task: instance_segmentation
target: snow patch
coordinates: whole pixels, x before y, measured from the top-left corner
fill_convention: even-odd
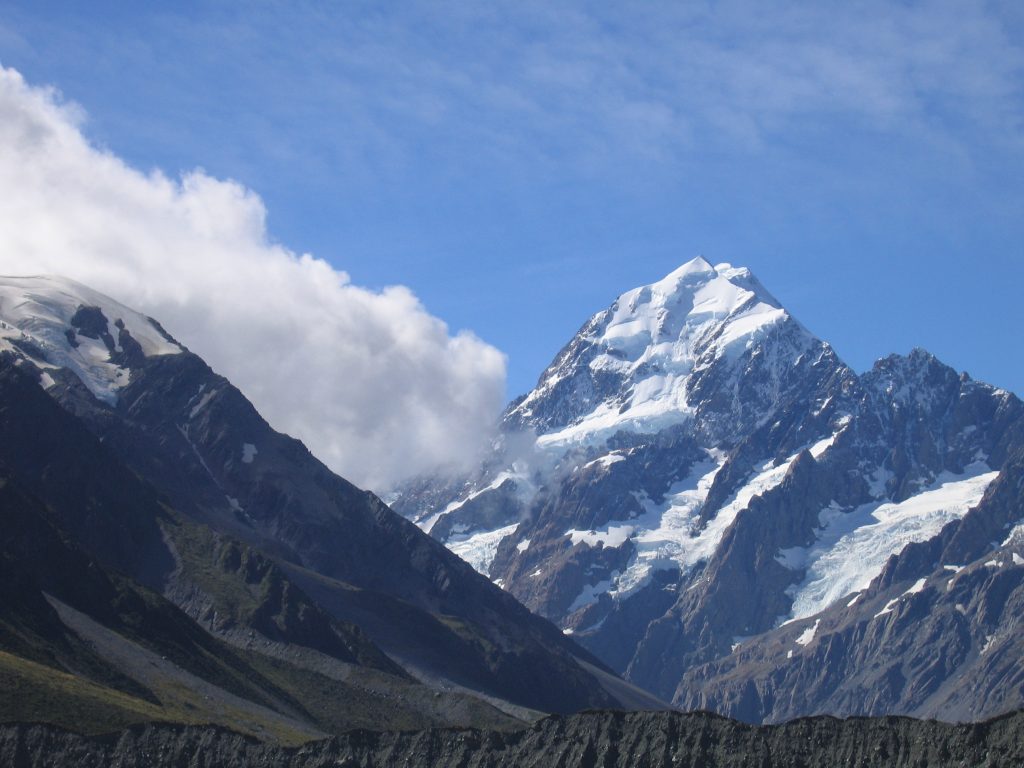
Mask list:
[[[191,408],[189,415],[189,420],[193,419],[205,408],[216,393],[213,390],[202,394],[198,403]]]
[[[585,585],[568,609],[566,614],[571,614],[580,609],[597,602],[599,597],[610,589],[613,580],[617,574],[613,574],[612,579],[604,580],[592,585]]]
[[[443,510],[441,514],[446,514],[459,508],[469,501],[476,498],[489,491],[497,489],[508,479],[516,477],[514,473],[510,471],[503,471],[498,474],[488,485],[472,492],[462,499],[451,503]]]
[[[794,571],[799,570],[805,567],[807,551],[805,547],[791,547],[793,548],[780,549],[775,556],[775,560],[781,565],[786,568]]]
[[[886,603],[882,610],[875,614],[874,618],[878,618],[889,613],[893,612],[895,606],[906,596],[919,593],[925,589],[927,578],[921,578],[914,583],[910,588],[897,597],[892,599]]]
[[[820,619],[817,619],[813,625],[807,628],[795,639],[795,643],[802,646],[806,646],[813,640],[820,625]]]
[[[601,544],[606,547],[617,548],[630,538],[635,530],[633,525],[611,525],[600,531],[594,530],[586,531],[569,529],[564,535],[570,537],[573,545],[583,543],[591,547],[595,547]]]
[[[882,610],[875,614],[873,618],[878,618],[882,616],[893,612],[894,607],[899,603],[900,599],[899,597],[892,599],[886,603]]]
[[[841,417],[836,423],[838,429],[830,436],[819,441],[810,447],[809,452],[815,460],[819,460],[834,444],[837,439],[851,421],[851,417],[848,414]]]
[[[412,521],[427,534],[441,517],[457,510],[465,504],[487,492],[497,489],[508,480],[516,480],[516,496],[525,501],[534,493],[535,489],[530,481],[524,468],[514,467],[499,473],[487,486],[475,490],[463,497],[447,504],[445,508],[429,514],[423,514]]]
[[[887,484],[893,477],[893,473],[889,470],[878,468],[871,473],[868,478],[869,482],[869,492],[872,498],[880,499],[885,497]]]
[[[520,553],[527,551],[530,545],[531,541],[529,538],[525,538],[516,544],[516,550]]]
[[[621,451],[613,451],[589,462],[582,466],[584,470],[592,466],[600,466],[604,468],[607,468],[614,464],[625,460],[626,456]]]
[[[1001,546],[1006,547],[1017,544],[1024,545],[1024,524],[1018,524],[1010,529],[1009,533],[1003,542]]]
[[[251,464],[258,452],[258,451],[255,445],[250,443],[244,443],[242,447],[242,455],[241,462],[247,464]]]
[[[720,537],[716,530],[697,530],[700,510],[716,474],[720,470],[723,458],[715,456],[713,461],[703,462],[693,468],[689,477],[672,487],[661,504],[656,504],[645,497],[640,498],[645,511],[631,522],[635,530],[632,540],[635,552],[628,566],[616,581],[611,593],[613,598],[624,598],[634,593],[648,583],[653,571],[673,568],[688,569],[703,556],[708,556]]]
[[[709,452],[709,460],[695,465],[688,477],[671,488],[662,503],[655,503],[644,496],[638,497],[645,510],[627,524],[613,523],[601,530],[566,530],[573,544],[582,543],[592,546],[620,547],[629,539],[636,549],[625,571],[612,583],[609,593],[615,600],[628,597],[649,583],[652,573],[658,570],[675,569],[685,572],[713,555],[725,534],[740,512],[750,504],[754,497],[767,492],[781,483],[799,452],[777,466],[771,460],[763,462],[755,475],[722,506],[714,517],[701,527],[700,520],[701,509],[716,475],[726,459],[718,452]]]
[[[577,423],[555,431],[538,436],[537,445],[541,450],[556,454],[564,454],[568,449],[576,447],[599,447],[616,432],[627,430],[637,432],[654,433],[691,419],[692,409],[686,407],[684,385],[673,377],[666,380],[665,388],[677,390],[637,404],[627,409],[608,403],[603,403]]]
[[[926,578],[920,578],[910,588],[903,593],[904,597],[906,595],[917,594],[923,591],[925,587],[927,580]]]

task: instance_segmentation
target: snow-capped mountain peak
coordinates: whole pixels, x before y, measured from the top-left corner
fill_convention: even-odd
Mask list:
[[[129,383],[131,368],[140,358],[179,353],[184,350],[157,322],[96,291],[67,278],[52,276],[0,276],[0,350],[7,350],[32,363],[42,371],[40,381],[44,387],[53,386],[56,371],[67,370],[76,375],[96,398],[112,404],[116,399],[118,390]]]
[[[860,376],[791,316],[748,270],[697,258],[655,282],[627,291],[589,320],[543,373],[536,389],[507,410],[502,436],[476,476],[422,485],[395,499],[397,508],[482,572],[581,641],[633,682],[690,707],[714,701],[731,713],[758,718],[794,712],[789,692],[831,680],[854,679],[844,701],[856,701],[862,663],[859,649],[851,652],[856,670],[843,675],[846,648],[868,647],[876,669],[897,644],[888,642],[891,625],[931,627],[930,622],[902,621],[900,614],[940,583],[955,623],[969,611],[948,568],[984,575],[1024,564],[1021,552],[992,553],[1020,518],[1019,487],[1007,482],[1005,465],[1024,457],[1024,406],[1013,396],[959,374],[922,350],[884,359]],[[910,685],[884,694],[930,714],[934,666]],[[786,670],[800,685],[744,682],[752,670]],[[906,644],[902,669],[924,670],[916,638]],[[991,653],[995,631],[986,629],[966,658]],[[820,684],[816,706],[834,706],[830,684]],[[851,629],[843,642],[830,642],[842,621]],[[704,669],[721,664],[716,684],[708,685]],[[837,649],[823,676],[822,647]]]
[[[761,328],[786,316],[785,310],[754,281],[748,270],[721,263],[714,268],[699,256],[656,283],[628,291],[619,298],[597,323],[601,333],[594,333],[595,342],[603,343],[614,360],[635,359],[636,364],[659,356],[680,362],[689,362],[704,343],[714,339],[721,351],[738,342],[747,341]]]
[[[509,411],[506,422],[511,426],[535,429],[550,444],[577,444],[601,439],[620,430],[651,432],[693,417],[702,400],[698,381],[712,370],[722,381],[740,378],[750,366],[743,358],[760,345],[776,377],[799,357],[821,343],[804,330],[747,269],[725,263],[714,266],[699,256],[654,283],[623,292],[610,307],[594,315],[540,378],[537,388]],[[777,382],[768,382],[764,391],[778,391]],[[770,411],[772,402],[759,403]]]

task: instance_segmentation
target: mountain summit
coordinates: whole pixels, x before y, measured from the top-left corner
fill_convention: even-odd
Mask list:
[[[697,257],[656,283],[625,292],[608,308],[590,319],[545,372],[534,390],[508,410],[506,425],[516,429],[530,428],[543,435],[545,444],[577,443],[603,439],[620,430],[649,432],[688,420],[698,420],[703,427],[736,435],[749,431],[747,424],[736,424],[754,409],[764,413],[775,408],[785,393],[789,368],[807,358],[831,355],[827,347],[804,330],[746,269],[724,264],[714,266]],[[713,386],[720,394],[731,385],[736,390],[731,401],[710,402],[705,391]],[[716,413],[723,417],[715,427],[710,416]],[[745,386],[756,378],[758,390]]]
[[[7,349],[27,359],[43,372],[47,385],[53,381],[51,374],[62,371],[75,375],[94,396],[110,404],[116,403],[117,390],[129,384],[131,367],[147,357],[181,353],[185,351],[157,322],[73,280],[56,276],[0,277],[0,350]]]
[[[1024,516],[991,506],[1024,445],[1021,402],[1008,393],[959,375],[924,351],[887,358],[860,376],[788,313],[748,270],[697,258],[654,283],[628,291],[585,323],[541,376],[535,389],[508,407],[499,439],[475,476],[412,483],[395,499],[396,508],[540,614],[551,619],[629,680],[677,703],[758,721],[816,713],[975,716],[1004,707],[983,701],[976,665],[988,638],[1009,631],[1008,614],[949,632],[973,638],[955,660],[923,681],[914,666],[936,662],[922,633],[908,626],[902,651],[863,639],[893,632],[901,601],[945,600],[937,586],[945,563],[910,556],[950,535],[970,543],[953,566],[992,556],[991,540],[1010,549],[991,562],[1014,564],[1023,554],[1004,534],[985,540],[980,532]],[[843,679],[852,657],[891,671]],[[803,701],[779,689],[773,670],[808,695]],[[1019,685],[1011,698],[1024,703]]]

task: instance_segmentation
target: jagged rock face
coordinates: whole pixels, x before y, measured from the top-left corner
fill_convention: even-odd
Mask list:
[[[238,645],[298,645],[344,663],[362,663],[405,679],[410,675],[544,711],[567,711],[619,703],[578,659],[612,678],[597,660],[374,497],[330,472],[298,441],[273,431],[239,391],[149,319],[83,286],[57,278],[0,278],[0,463],[53,510],[56,524],[104,566],[121,571],[168,597],[206,629]]]
[[[842,714],[896,712],[955,720],[974,720],[993,712],[1019,708],[1024,697],[1021,622],[1024,615],[1024,528],[1019,523],[1024,505],[1024,456],[1018,455],[1007,464],[980,504],[962,519],[950,523],[934,539],[910,545],[888,561],[881,575],[865,590],[836,603],[819,614],[760,636],[730,655],[686,671],[676,697],[683,707],[708,708],[748,721],[781,721],[809,710]]]
[[[630,291],[586,323],[545,372],[534,390],[508,407],[502,436],[476,476],[419,483],[400,492],[393,506],[535,610],[549,618],[633,682],[684,706],[706,706],[754,721],[819,712],[924,712],[941,715],[954,704],[927,708],[913,689],[912,669],[872,683],[900,689],[877,697],[865,686],[841,701],[822,689],[789,707],[734,702],[754,699],[745,671],[728,680],[739,692],[714,694],[732,672],[695,675],[708,664],[732,671],[736,658],[760,638],[780,636],[876,587],[889,559],[937,537],[976,506],[1000,473],[1020,473],[1006,462],[1024,445],[1024,408],[1015,396],[960,375],[924,351],[886,358],[859,376],[788,314],[747,271],[696,259],[655,284]],[[839,658],[856,658],[865,639],[857,635],[829,658],[828,676],[838,675]],[[979,687],[972,716],[1006,710],[1010,701],[986,703]],[[937,677],[950,678],[962,669],[950,667]],[[1009,697],[1022,704],[1024,692]]]
[[[357,731],[296,749],[277,747],[211,728],[145,727],[93,739],[45,727],[21,725],[0,728],[0,761],[19,768],[54,765],[175,767],[216,765],[225,768],[246,766],[303,768],[317,766],[463,766],[471,768],[506,766],[535,766],[652,768],[667,765],[707,768],[745,768],[752,765],[832,768],[839,765],[890,768],[1019,765],[1024,759],[1024,744],[1018,735],[1024,718],[1019,714],[980,724],[956,725],[896,718],[835,720],[831,718],[806,719],[778,727],[752,727],[704,713],[589,713],[568,718],[547,718],[526,731],[439,730],[399,733]]]

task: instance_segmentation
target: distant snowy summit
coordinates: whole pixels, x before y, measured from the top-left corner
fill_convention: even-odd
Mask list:
[[[534,390],[510,408],[505,421],[510,427],[531,428],[543,435],[547,445],[602,439],[618,430],[651,431],[700,415],[701,383],[711,372],[737,381],[743,373],[740,364],[746,352],[756,347],[773,356],[773,365],[790,364],[813,350],[825,355],[827,347],[804,331],[747,269],[721,264],[713,267],[703,258],[695,258],[658,282],[623,293],[609,308],[593,316],[545,372]],[[757,405],[771,406],[758,396]]]
[[[180,353],[185,350],[155,321],[73,280],[55,276],[0,276],[0,350],[7,349],[32,362],[42,373],[42,383],[47,387],[54,383],[53,376],[64,370],[76,375],[96,397],[109,403],[116,401],[117,391],[129,383],[131,367],[141,358]]]
[[[834,659],[824,662],[814,655],[844,621],[888,622],[900,595],[904,601],[925,599],[935,567],[922,561],[890,585],[892,562],[937,542],[961,524],[974,549],[991,550],[972,511],[999,487],[998,478],[1024,444],[1021,402],[1008,393],[959,375],[922,350],[882,360],[860,376],[787,312],[747,269],[696,258],[653,284],[630,290],[588,320],[543,373],[534,390],[508,406],[501,436],[477,473],[463,477],[425,478],[402,489],[393,506],[539,613],[551,619],[628,679],[667,699],[754,720],[821,712],[875,714],[898,712],[940,716],[960,712],[978,697],[961,691],[944,699],[936,690],[969,673],[967,665],[953,666],[926,686],[911,681],[860,700],[838,676],[810,691],[804,705],[786,698],[752,669],[738,672],[745,649],[757,646],[760,668],[814,669],[823,662],[839,670],[852,653],[879,661],[887,650],[842,635]],[[906,649],[921,648],[922,639],[907,638]],[[981,649],[988,630],[974,628]],[[758,693],[743,692],[746,679]]]

